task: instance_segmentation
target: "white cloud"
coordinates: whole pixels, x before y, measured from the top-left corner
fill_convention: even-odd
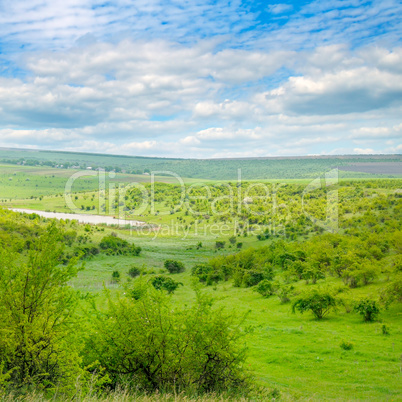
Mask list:
[[[293,8],[293,6],[288,4],[279,3],[277,4],[273,4],[268,6],[268,11],[273,14],[281,14],[292,10]]]
[[[361,154],[369,155],[371,154],[375,154],[376,152],[372,149],[368,148],[364,149],[360,148],[355,148],[353,149],[354,153]]]
[[[353,52],[344,45],[322,47],[300,53],[278,51],[244,50],[216,50],[216,44],[206,40],[193,45],[181,45],[160,40],[149,42],[123,40],[119,44],[93,43],[66,51],[33,53],[25,61],[30,74],[24,79],[0,77],[0,143],[4,146],[38,146],[45,148],[148,155],[209,157],[213,155],[292,155],[330,153],[335,149],[347,150],[351,153],[368,146],[375,151],[390,152],[398,145],[385,143],[400,136],[402,104],[402,72],[397,68],[402,61],[402,49],[386,50],[372,47]],[[277,82],[269,80],[284,68],[294,68],[292,75]],[[375,59],[369,49],[382,56]]]

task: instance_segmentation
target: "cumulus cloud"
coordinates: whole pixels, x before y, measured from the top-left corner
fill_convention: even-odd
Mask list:
[[[397,21],[402,6],[396,0],[365,2],[358,0],[328,0],[311,2],[292,8],[280,2],[253,12],[239,0],[228,3],[199,0],[184,5],[158,0],[129,2],[122,0],[114,2],[66,0],[60,7],[46,0],[12,2],[0,2],[0,44],[5,51],[0,62],[0,141],[3,146],[21,146],[145,155],[206,157],[316,154],[340,152],[349,153],[364,151],[400,152],[402,101],[402,51],[399,40],[402,30]],[[371,32],[376,32],[377,44]],[[263,21],[265,15],[272,19]],[[21,51],[26,46],[30,52]]]

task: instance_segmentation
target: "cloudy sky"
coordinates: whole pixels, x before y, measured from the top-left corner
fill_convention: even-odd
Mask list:
[[[238,0],[62,0],[0,0],[0,146],[93,152],[133,155],[207,158],[222,157],[373,153],[402,153],[402,3],[398,0],[374,0],[266,1]]]

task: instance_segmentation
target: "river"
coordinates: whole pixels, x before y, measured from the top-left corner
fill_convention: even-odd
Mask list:
[[[113,217],[104,215],[74,214],[70,213],[48,212],[28,209],[10,208],[11,211],[31,214],[34,213],[42,217],[47,218],[53,218],[67,220],[76,220],[81,223],[94,224],[118,225],[122,226],[129,225],[133,227],[142,226],[148,225],[147,223],[142,221],[132,220],[117,219]]]

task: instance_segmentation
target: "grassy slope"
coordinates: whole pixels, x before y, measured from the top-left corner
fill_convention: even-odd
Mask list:
[[[340,309],[322,321],[315,321],[311,314],[292,315],[289,304],[282,305],[275,296],[265,299],[250,289],[234,288],[230,281],[213,287],[206,287],[205,291],[217,297],[219,304],[240,314],[252,310],[245,324],[257,327],[247,341],[249,349],[248,369],[255,374],[260,383],[272,388],[276,387],[289,397],[316,400],[336,399],[341,400],[397,400],[402,393],[401,371],[402,367],[402,305],[394,305],[382,312],[380,322],[364,323],[359,315]],[[145,236],[130,236],[127,231],[120,230],[118,234],[144,249],[139,257],[115,257],[99,256],[87,262],[86,268],[73,283],[76,288],[85,291],[97,292],[102,299],[101,289],[105,286],[117,290],[122,286],[110,284],[111,275],[114,270],[120,271],[123,283],[128,279],[127,272],[132,265],[139,266],[144,265],[158,273],[165,259],[171,258],[183,261],[188,268],[215,255],[213,238],[192,237],[180,241],[173,237],[152,238]],[[192,278],[188,269],[185,273],[173,276],[184,284],[173,297],[176,304],[187,304],[193,301]],[[362,295],[376,295],[386,282],[384,275],[369,286],[353,289],[350,293],[355,297]],[[245,248],[268,243],[268,241],[257,242],[254,237],[242,238]],[[351,351],[344,351],[340,346],[342,339],[355,344]],[[305,285],[303,280],[295,285],[300,288],[322,286],[325,281],[319,281],[318,285]],[[390,327],[390,336],[384,336],[381,329],[383,323]],[[341,284],[341,280],[329,277],[325,283]],[[197,251],[195,246],[200,239],[204,246]],[[97,232],[93,238],[100,239],[105,232]],[[227,249],[223,253],[233,253],[233,249]]]
[[[214,287],[206,287],[205,290],[220,299],[217,303],[240,314],[252,310],[245,324],[256,326],[255,332],[248,338],[249,352],[248,367],[256,376],[259,382],[269,387],[276,387],[291,397],[311,398],[315,400],[331,399],[350,400],[397,400],[402,391],[401,373],[402,329],[402,306],[395,305],[381,314],[381,323],[363,323],[361,317],[353,313],[347,313],[342,309],[320,322],[314,320],[310,314],[296,315],[291,313],[289,304],[281,305],[275,296],[265,299],[250,289],[235,288],[228,282]],[[133,265],[140,266],[144,264],[158,272],[163,266],[163,261],[168,258],[182,260],[188,268],[215,254],[212,240],[203,243],[204,247],[200,250],[195,250],[196,238],[179,241],[174,238],[161,238],[156,242],[144,237],[136,238],[126,237],[145,249],[140,257],[113,257],[99,256],[88,262],[85,269],[73,283],[74,287],[86,291],[100,292],[104,284],[114,290],[121,286],[110,284],[111,273],[115,270],[119,270],[124,282],[127,278],[128,268]],[[194,293],[191,287],[192,278],[188,270],[183,274],[173,277],[185,284],[180,288],[173,297],[177,304],[191,303]],[[371,285],[352,290],[354,296],[371,294],[376,295],[385,282],[384,276]],[[342,339],[354,343],[353,350],[345,351],[339,346]],[[387,336],[382,335],[381,326],[383,322],[390,327],[391,334]],[[245,247],[256,244],[252,239],[245,239]],[[326,282],[342,284],[339,279],[330,278]],[[304,289],[304,280],[295,285]],[[323,285],[323,281],[317,284],[309,287]]]

